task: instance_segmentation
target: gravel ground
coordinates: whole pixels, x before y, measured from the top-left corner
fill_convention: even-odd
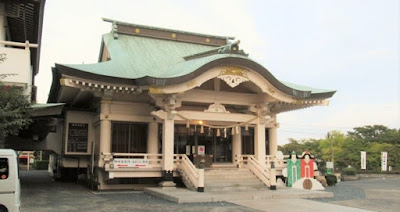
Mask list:
[[[218,211],[224,212],[237,211],[254,211],[256,210],[226,202],[210,203],[201,203],[179,204],[155,197],[140,191],[120,192],[92,192],[80,185],[74,183],[62,182],[53,182],[45,171],[20,171],[22,192],[21,197],[22,206],[20,211],[39,212],[52,212],[77,211],[94,212],[105,211],[109,212],[126,211],[211,211],[209,212]]]
[[[365,199],[366,195],[363,189],[353,186],[347,184],[349,183],[340,182],[334,186],[328,187],[327,186],[326,191],[331,192],[334,194],[334,198],[322,198],[314,199],[312,200],[323,202],[341,201],[346,200],[361,199]]]
[[[325,199],[313,199],[316,201],[324,202],[328,202],[334,204],[370,210],[375,211],[382,211],[386,212],[399,211],[400,205],[400,175],[394,175],[389,177],[381,176],[375,178],[367,179],[363,179],[356,181],[346,181],[338,183],[337,185],[332,187],[328,187],[326,190],[334,193],[334,197]]]

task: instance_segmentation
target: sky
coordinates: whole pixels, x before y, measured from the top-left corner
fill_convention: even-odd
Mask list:
[[[278,144],[285,144],[290,139],[325,138],[328,131],[337,130],[345,133],[355,127],[377,124],[385,125],[391,128],[400,128],[400,3],[396,0],[287,0],[283,1],[261,0],[205,0],[199,1],[171,0],[167,1],[159,0],[138,1],[134,0],[71,0],[67,1],[55,0],[47,0],[45,7],[39,73],[34,81],[38,89],[38,103],[46,103],[52,79],[51,67],[56,63],[65,64],[97,63],[102,35],[111,31],[111,24],[101,21],[103,17],[131,23],[223,36],[232,36],[240,41],[240,47],[252,58],[269,70],[277,79],[311,87],[338,91],[330,100],[330,105],[310,108],[279,114],[277,120],[280,125],[278,132]]]

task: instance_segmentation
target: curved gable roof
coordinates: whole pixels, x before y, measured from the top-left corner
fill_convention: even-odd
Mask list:
[[[181,83],[187,81],[196,77],[208,70],[215,67],[225,65],[230,65],[246,67],[257,72],[270,82],[278,89],[289,95],[300,98],[308,98],[312,97],[327,98],[331,97],[336,91],[332,91],[312,88],[288,83],[283,83],[278,80],[264,67],[251,59],[236,47],[234,51],[231,50],[233,44],[218,47],[195,43],[174,41],[149,37],[120,34],[115,38],[115,34],[112,32],[107,34],[103,35],[103,43],[110,55],[111,60],[92,64],[66,65],[56,64],[56,70],[62,74],[93,79],[108,82],[122,83],[132,85],[166,86]]]

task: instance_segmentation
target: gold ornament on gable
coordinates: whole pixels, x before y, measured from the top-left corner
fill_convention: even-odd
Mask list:
[[[149,93],[154,94],[165,94],[165,91],[162,89],[158,87],[149,87]]]

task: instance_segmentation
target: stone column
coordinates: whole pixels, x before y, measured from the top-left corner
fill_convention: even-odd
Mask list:
[[[278,150],[277,141],[277,127],[276,120],[276,116],[275,114],[270,117],[274,118],[274,123],[275,123],[273,127],[269,128],[269,151],[270,149],[269,155],[270,155],[274,156]]]
[[[271,127],[273,128],[269,128],[269,151],[270,149],[269,155],[270,155],[274,156],[278,150],[277,143],[277,128],[275,127]]]
[[[147,141],[147,153],[150,154],[158,154],[158,123],[156,122],[152,122],[148,124]]]
[[[103,100],[101,101],[100,120],[100,143],[99,147],[100,153],[110,153],[111,151],[111,122],[108,118],[109,115],[111,111],[110,112],[110,107],[111,101],[107,101]],[[104,161],[100,159],[99,162],[99,167],[101,167],[104,165]]]
[[[259,117],[254,129],[254,150],[255,158],[261,163],[259,164],[265,165],[265,161],[266,151],[265,153],[266,148],[265,144],[266,140],[265,131],[265,122],[263,118],[261,117]]]
[[[236,159],[237,160],[236,156],[242,154],[242,140],[241,129],[239,126],[239,133],[235,133],[235,135],[233,135],[232,146],[232,160],[234,164],[238,164],[237,163]]]
[[[162,172],[163,170],[162,177],[162,182],[159,184],[164,187],[174,187],[176,183],[173,183],[173,171],[174,163],[173,165],[174,155],[174,119],[169,117],[167,116],[163,121],[163,127],[162,148]]]

